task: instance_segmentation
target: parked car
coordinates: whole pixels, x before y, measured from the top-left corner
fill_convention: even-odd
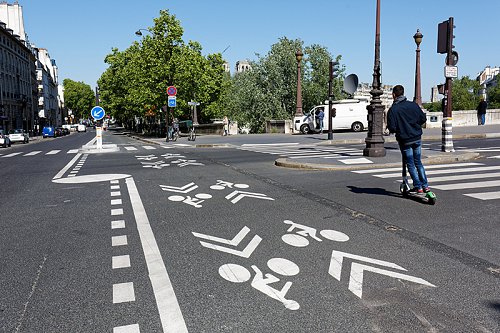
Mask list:
[[[11,146],[11,142],[9,136],[3,131],[5,130],[0,129],[0,146],[4,147],[5,149],[8,145],[9,148]]]
[[[82,124],[79,124],[77,129],[79,133],[80,132],[86,132],[86,125]]]
[[[54,129],[55,135],[55,137],[60,137],[64,135],[61,127],[58,127]]]
[[[48,126],[47,126],[43,128],[42,132],[42,136],[43,138],[50,137],[56,137],[56,135],[54,127]]]
[[[21,129],[15,129],[9,131],[9,138],[12,143],[17,142],[28,143],[29,141],[29,136],[27,132],[25,130]]]
[[[56,131],[59,131],[61,133],[60,136],[64,136],[68,134],[69,134],[69,130],[65,129],[67,128],[62,127],[58,127],[57,126]]]

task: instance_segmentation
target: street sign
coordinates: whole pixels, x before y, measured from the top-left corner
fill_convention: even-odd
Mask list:
[[[445,66],[445,77],[448,78],[457,78],[458,76],[458,67],[456,66]]]
[[[188,105],[193,106],[198,106],[201,104],[198,102],[188,102]]]
[[[451,58],[450,62],[447,55],[445,64],[448,65],[448,64],[452,66],[456,66],[458,62],[459,57],[458,52],[454,51],[452,51],[451,54]]]
[[[95,120],[99,120],[103,119],[105,115],[105,111],[102,107],[98,106],[94,106],[91,111],[91,115]]]
[[[177,90],[175,86],[169,86],[167,89],[167,94],[170,96],[175,96],[177,94]]]
[[[176,107],[176,96],[168,96],[168,107]]]

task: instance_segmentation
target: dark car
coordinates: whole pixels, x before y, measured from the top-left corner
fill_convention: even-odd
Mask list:
[[[60,137],[64,135],[61,127],[58,127],[54,129],[55,137]]]

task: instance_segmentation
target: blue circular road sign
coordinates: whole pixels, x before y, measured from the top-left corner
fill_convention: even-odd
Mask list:
[[[91,111],[91,115],[95,120],[99,120],[103,119],[105,115],[105,111],[102,107],[98,106],[94,106]]]

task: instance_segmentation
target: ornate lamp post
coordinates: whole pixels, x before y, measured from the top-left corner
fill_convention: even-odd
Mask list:
[[[422,108],[421,87],[420,66],[420,49],[419,47],[422,41],[423,35],[419,30],[418,28],[416,33],[413,37],[417,46],[416,51],[416,61],[415,82],[415,88],[414,99],[413,101],[419,105]]]
[[[301,81],[301,62],[303,55],[302,51],[298,50],[295,54],[297,61],[297,95],[296,108],[295,117],[298,117],[303,116],[302,105]]]
[[[370,104],[367,108],[368,112],[368,133],[365,140],[366,146],[363,152],[363,156],[374,157],[382,157],[386,155],[386,151],[384,146],[383,129],[384,106],[382,104],[380,97],[383,93],[381,89],[381,79],[380,56],[380,0],[377,0],[376,15],[376,25],[375,48],[375,56],[372,89],[370,93],[372,97]]]

